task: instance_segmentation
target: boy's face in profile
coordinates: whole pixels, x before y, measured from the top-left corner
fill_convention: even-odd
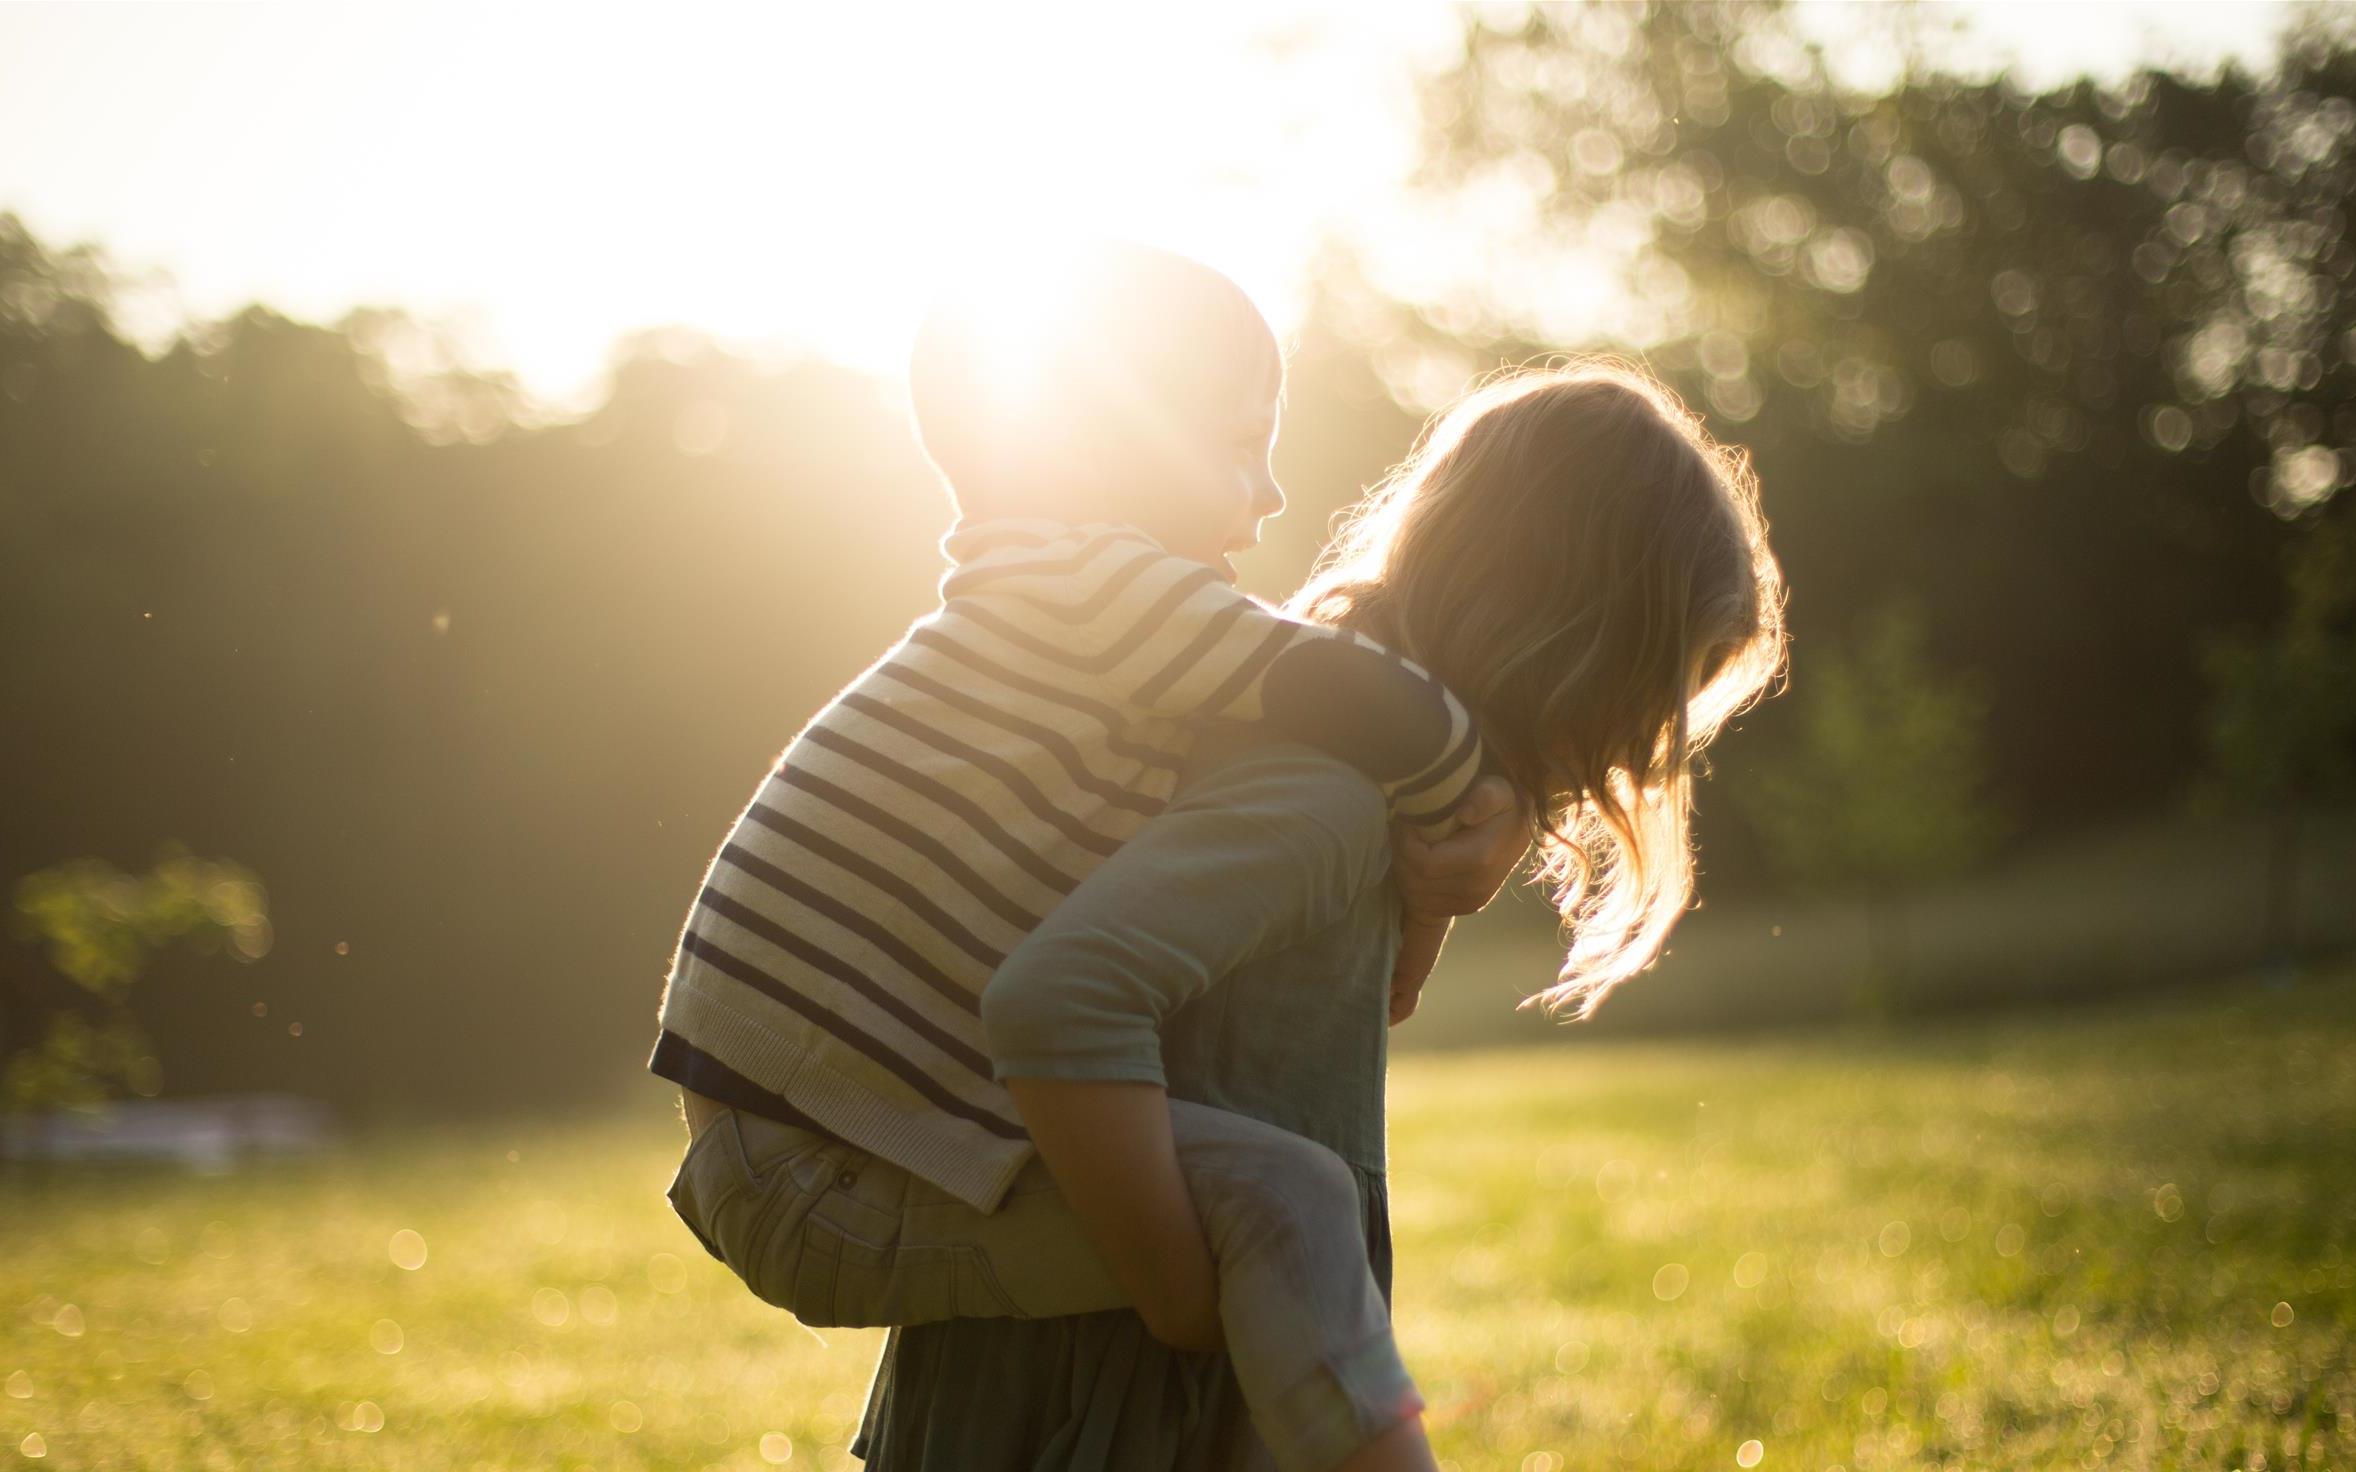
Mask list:
[[[1270,463],[1280,412],[1282,364],[1271,337],[1241,354],[1229,389],[1203,406],[1154,501],[1153,524],[1145,526],[1171,553],[1212,566],[1232,582],[1236,575],[1231,558],[1257,544],[1260,522],[1281,512],[1286,504]]]
[[[967,516],[1035,516],[1073,522],[1128,522],[1154,536],[1170,553],[1208,565],[1233,580],[1232,556],[1258,543],[1259,523],[1284,509],[1270,463],[1283,381],[1282,355],[1272,329],[1239,285],[1205,265],[1150,247],[1105,241],[1069,255],[1036,293],[1003,291],[991,277],[947,294],[928,317],[912,354],[910,386],[920,436]],[[1045,255],[1020,275],[1038,278]]]

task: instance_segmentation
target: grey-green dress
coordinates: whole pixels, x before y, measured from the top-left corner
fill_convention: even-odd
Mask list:
[[[1350,1164],[1358,1180],[1371,1261],[1387,1294],[1390,1276],[1383,1117],[1387,986],[1398,937],[1384,806],[1375,787],[1353,769],[1304,746],[1239,740],[1204,745],[1170,806],[1065,900],[993,982],[1020,995],[992,1020],[1003,1072],[1032,1076],[1164,1080],[1172,1096],[1243,1113],[1324,1143]],[[1226,1359],[1168,1350],[1128,1310],[1047,1320],[958,1320],[895,1331],[878,1371],[857,1451],[873,1472],[1226,1472],[1264,1459]]]

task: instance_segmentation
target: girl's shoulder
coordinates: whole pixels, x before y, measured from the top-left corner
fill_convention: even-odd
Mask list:
[[[1243,727],[1215,727],[1198,737],[1172,806],[1215,807],[1280,835],[1338,845],[1344,854],[1367,863],[1369,883],[1386,873],[1390,853],[1388,808],[1379,786],[1357,768],[1315,747]]]

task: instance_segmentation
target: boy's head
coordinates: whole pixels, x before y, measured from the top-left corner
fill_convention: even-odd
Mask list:
[[[1256,540],[1258,523],[1284,505],[1268,464],[1282,383],[1282,361],[1273,333],[1243,291],[1219,272],[1174,254],[1134,243],[1103,240],[1032,262],[1016,278],[979,274],[954,284],[936,300],[918,333],[909,372],[917,432],[965,517],[1032,516],[1072,522],[1125,521],[1139,525],[1175,553],[1232,571],[1225,557]]]

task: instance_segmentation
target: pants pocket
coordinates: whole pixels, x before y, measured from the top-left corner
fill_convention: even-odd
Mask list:
[[[724,1239],[738,1234],[728,1229],[740,1226],[748,1195],[746,1175],[739,1162],[743,1156],[733,1113],[722,1113],[692,1138],[666,1194],[675,1213],[710,1255],[734,1268]]]
[[[1020,1311],[998,1283],[985,1254],[971,1245],[868,1241],[827,1219],[822,1210],[805,1218],[800,1230],[800,1256],[794,1267],[794,1296],[805,1306],[795,1310],[805,1323],[820,1327],[908,1326],[961,1317],[1016,1317]]]
[[[801,1305],[789,1294],[799,1253],[799,1227],[833,1173],[825,1157],[827,1151],[849,1152],[849,1146],[764,1120],[747,1121],[735,1110],[718,1116],[691,1144],[669,1193],[675,1211],[712,1256],[728,1266],[758,1298],[799,1314]]]

